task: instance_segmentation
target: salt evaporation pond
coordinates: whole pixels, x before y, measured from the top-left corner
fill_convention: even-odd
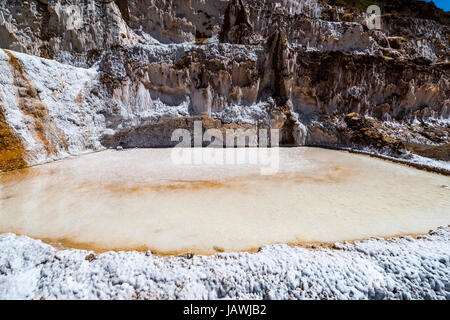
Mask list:
[[[430,229],[450,224],[450,178],[366,156],[337,151],[313,148],[280,148],[280,171],[273,175],[261,175],[259,166],[247,164],[236,165],[174,164],[171,160],[171,149],[137,149],[119,152],[110,150],[21,170],[0,174],[0,232],[22,234],[71,247],[98,250],[150,250],[161,253],[177,253],[188,252],[209,254],[219,251],[251,250],[267,244],[280,243],[298,244],[316,242],[330,242],[426,232]]]

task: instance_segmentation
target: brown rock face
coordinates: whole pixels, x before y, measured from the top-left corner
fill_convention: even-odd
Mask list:
[[[225,12],[223,25],[219,38],[220,42],[225,42],[237,44],[250,44],[251,41],[250,38],[253,33],[253,28],[249,20],[247,10],[244,4],[243,0],[232,0],[227,7]]]
[[[388,148],[392,151],[397,154],[401,154],[405,148],[402,142],[391,140],[388,135],[380,131],[378,125],[377,127],[377,122],[373,122],[367,119],[363,116],[357,115],[356,113],[352,113],[343,118],[348,127],[351,131],[350,136],[350,143],[357,145],[363,145],[373,147],[377,149],[383,149]]]
[[[431,158],[443,161],[450,161],[450,144],[445,144],[441,146],[433,146],[417,144],[410,144],[408,147],[409,150],[415,153],[428,158]]]
[[[123,20],[128,23],[130,19],[128,4],[128,0],[115,0],[116,5],[119,7]]]

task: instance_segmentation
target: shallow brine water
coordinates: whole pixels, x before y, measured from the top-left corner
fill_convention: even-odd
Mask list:
[[[219,251],[249,250],[266,244],[279,243],[331,242],[393,235],[423,233],[432,228],[450,224],[450,178],[365,156],[338,151],[312,148],[279,149],[279,172],[272,175],[260,175],[260,166],[247,164],[234,165],[176,164],[171,161],[171,149],[137,149],[119,152],[105,151],[22,170],[0,174],[0,233],[11,232],[60,243],[66,246],[102,251],[107,250],[149,249],[161,253],[211,253]]]

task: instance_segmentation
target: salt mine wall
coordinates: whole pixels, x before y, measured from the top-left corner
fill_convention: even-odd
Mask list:
[[[450,157],[450,64],[449,59],[450,15],[431,4],[409,0],[390,1],[383,9],[378,29],[370,27],[368,14],[360,1],[337,1],[337,6],[328,1],[174,0],[66,1],[62,0],[30,1],[5,0],[0,6],[0,171],[20,168],[108,147],[165,147],[175,145],[170,136],[177,127],[192,130],[193,121],[202,121],[204,129],[254,128],[281,129],[281,145],[302,145],[350,148],[401,158],[417,155],[448,161]]]

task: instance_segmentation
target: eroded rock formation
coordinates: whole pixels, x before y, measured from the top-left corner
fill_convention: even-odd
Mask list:
[[[227,42],[237,44],[250,44],[250,38],[253,33],[253,28],[249,20],[247,10],[242,0],[231,0],[225,12],[223,26],[221,31],[219,35],[219,40],[222,42]]]
[[[196,119],[203,122],[205,128],[276,128],[281,130],[281,143],[285,145],[310,145],[362,149],[398,157],[409,157],[412,153],[441,160],[448,160],[448,146],[450,142],[450,34],[449,15],[431,4],[409,0],[396,0],[386,6],[381,17],[381,29],[367,28],[367,15],[361,1],[339,1],[345,6],[331,6],[328,1],[310,0],[208,0],[106,0],[67,1],[63,0],[31,1],[6,0],[0,3],[0,78],[0,170],[8,170],[106,147],[153,147],[174,145],[169,136],[175,128],[189,128]],[[423,16],[413,13],[422,10]]]

